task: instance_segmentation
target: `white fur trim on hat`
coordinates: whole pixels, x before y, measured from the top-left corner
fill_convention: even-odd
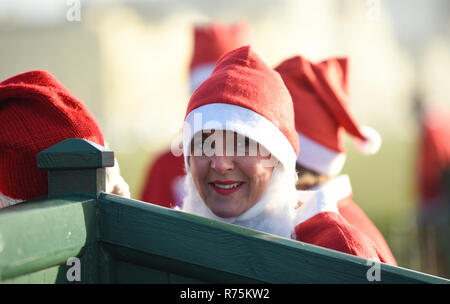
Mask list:
[[[199,65],[193,68],[189,75],[190,77],[190,90],[191,94],[196,90],[198,86],[210,76],[214,69],[215,65],[215,63],[207,63],[205,64]]]
[[[342,169],[345,163],[346,158],[346,154],[335,151],[328,148],[305,136],[297,131],[300,145],[300,152],[297,159],[297,163],[318,173],[330,176],[334,176],[338,174]]]
[[[202,130],[208,130],[212,129],[233,131],[243,136],[250,138],[265,147],[276,159],[280,161],[287,170],[295,167],[296,154],[294,149],[287,138],[276,125],[263,116],[249,109],[234,105],[222,103],[206,104],[193,110],[186,116],[183,132],[183,151],[186,158],[190,153],[191,141],[196,133]],[[185,168],[189,168],[188,163]]]
[[[359,151],[364,154],[373,154],[377,153],[381,146],[382,140],[380,135],[374,128],[367,126],[361,126],[361,132],[366,139],[367,140],[363,141],[360,139],[355,137],[354,140],[354,144],[358,151]]]

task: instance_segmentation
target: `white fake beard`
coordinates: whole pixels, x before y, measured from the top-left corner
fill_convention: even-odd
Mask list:
[[[118,161],[116,157],[114,157],[114,167],[106,167],[105,169],[106,183],[106,187],[105,192],[114,194],[122,196],[126,198],[131,198],[130,190],[128,184],[121,175]],[[110,149],[109,145],[105,140],[104,147]]]
[[[128,184],[121,175],[120,172],[119,164],[116,158],[114,158],[114,167],[106,167],[105,173],[106,179],[106,187],[105,192],[114,194],[119,195],[126,198],[131,198],[130,190]]]
[[[9,197],[5,195],[0,192],[0,209],[8,207],[24,202],[24,200],[14,199]]]
[[[296,180],[296,174],[289,174],[281,165],[277,165],[274,170],[268,187],[260,200],[253,206],[241,215],[235,217],[227,218],[218,217],[205,205],[198,192],[194,183],[191,172],[188,172],[185,178],[185,187],[187,194],[184,200],[182,211],[217,220],[280,236],[282,237],[291,238],[295,227],[293,222],[295,210],[294,207],[297,202],[297,195],[295,186]]]

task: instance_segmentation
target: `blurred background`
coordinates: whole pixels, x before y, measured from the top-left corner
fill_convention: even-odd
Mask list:
[[[441,275],[438,269],[425,269],[421,260],[416,218],[418,210],[417,181],[417,158],[419,126],[413,111],[414,101],[419,94],[428,104],[449,108],[450,101],[450,2],[446,0],[398,0],[394,1],[372,0],[216,0],[212,1],[190,0],[93,1],[83,0],[0,0],[0,81],[27,70],[40,69],[49,71],[87,105],[97,118],[120,163],[122,174],[130,185],[132,197],[139,197],[146,169],[158,153],[166,149],[179,137],[189,96],[189,63],[192,52],[193,33],[192,24],[200,22],[219,21],[227,23],[246,21],[250,24],[252,44],[257,53],[272,67],[290,56],[300,53],[314,61],[340,55],[350,57],[350,106],[358,122],[375,127],[383,136],[383,146],[376,156],[364,156],[359,154],[348,139],[348,157],[344,172],[350,174],[355,200],[383,233],[400,266]]]

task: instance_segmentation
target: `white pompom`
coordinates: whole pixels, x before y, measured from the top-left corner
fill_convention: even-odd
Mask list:
[[[364,154],[373,154],[377,153],[381,146],[382,140],[382,139],[380,135],[374,128],[367,126],[362,126],[361,128],[361,132],[364,136],[367,139],[364,141],[355,137],[354,140],[354,144],[358,151],[359,151]]]

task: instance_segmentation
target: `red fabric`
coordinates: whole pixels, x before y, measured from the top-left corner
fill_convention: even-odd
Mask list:
[[[224,103],[239,106],[253,111],[263,116],[276,125],[289,141],[297,154],[299,151],[298,137],[295,128],[293,107],[292,100],[279,74],[269,67],[251,50],[249,45],[235,50],[225,55],[217,62],[212,75],[199,86],[190,99],[187,110],[186,116],[194,109],[208,104],[217,103]]]
[[[341,215],[333,212],[322,212],[295,227],[296,239],[303,242],[350,254],[367,259],[372,259],[377,258],[382,262],[386,263],[386,258],[379,250],[374,243],[358,230],[347,222]]]
[[[304,135],[326,147],[338,152],[345,152],[344,143],[344,130],[356,137],[365,140],[365,138],[361,132],[360,127],[349,111],[347,103],[348,101],[347,74],[348,68],[348,62],[347,58],[333,58],[317,63],[313,63],[300,56],[296,56],[282,62],[275,69],[282,77],[292,97],[294,104],[296,129]]]
[[[76,98],[56,79],[46,71],[32,71],[20,74],[0,82],[0,192],[11,198],[26,200],[48,194],[47,172],[37,169],[37,153],[67,138],[83,138],[104,146],[103,135],[94,117],[83,104],[80,100]]]
[[[419,188],[422,198],[421,203],[426,204],[443,193],[441,177],[445,170],[450,168],[450,113],[445,111],[433,112],[429,113],[425,116],[421,125],[421,132],[419,145]]]
[[[249,43],[249,29],[248,24],[244,22],[240,22],[233,26],[220,23],[213,23],[202,26],[196,26],[194,29],[194,47],[190,67],[191,70],[199,65],[212,62],[214,63],[227,52],[245,45]]]
[[[366,235],[378,248],[388,264],[394,265],[398,265],[388,245],[383,236],[376,226],[359,206],[353,201],[351,195],[338,202],[338,210],[340,215],[350,224]]]
[[[148,169],[144,183],[140,200],[162,206],[172,208],[177,205],[181,205],[182,202],[176,202],[176,196],[174,192],[174,182],[179,178],[185,175],[184,162],[183,156],[176,157],[170,150],[158,156]]]

